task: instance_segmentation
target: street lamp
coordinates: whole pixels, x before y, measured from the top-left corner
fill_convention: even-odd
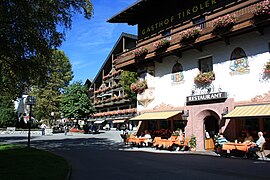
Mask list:
[[[32,105],[35,105],[36,103],[36,97],[34,96],[27,96],[26,103],[26,104],[30,106],[29,118],[28,123],[28,148],[30,148],[30,135],[31,127],[32,119],[31,121],[32,111]]]
[[[187,110],[187,112],[186,110],[182,116],[182,120],[187,120],[189,116],[189,110]]]

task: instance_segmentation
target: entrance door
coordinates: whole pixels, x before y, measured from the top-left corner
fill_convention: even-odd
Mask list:
[[[209,116],[207,117],[206,117],[204,122],[205,124],[205,131],[209,133],[210,137],[213,138],[215,134],[218,134],[219,130],[219,128],[218,119],[217,119],[213,116]]]

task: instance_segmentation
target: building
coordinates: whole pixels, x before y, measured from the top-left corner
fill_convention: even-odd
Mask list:
[[[269,52],[270,44],[270,26],[269,11],[263,12],[257,7],[269,6],[269,1],[249,0],[210,0],[175,1],[139,0],[107,21],[111,23],[126,23],[130,25],[138,25],[138,41],[136,47],[116,57],[115,62],[116,69],[122,69],[137,70],[141,78],[147,81],[148,89],[138,95],[137,111],[140,115],[130,120],[142,120],[144,128],[152,129],[169,128],[173,130],[180,127],[184,129],[189,138],[193,133],[197,139],[197,149],[201,150],[213,148],[213,136],[222,132],[229,140],[242,139],[242,134],[246,129],[254,132],[255,139],[257,138],[256,131],[263,131],[268,142],[270,137],[270,56]],[[142,53],[130,53],[139,51]]]
[[[88,87],[88,95],[97,112],[93,114],[91,120],[96,124],[103,124],[101,125],[109,124],[111,128],[121,126],[126,123],[129,118],[133,117],[136,113],[136,102],[132,102],[126,93],[124,89],[120,84],[121,74],[123,71],[120,69],[116,70],[114,67],[115,54],[120,54],[126,52],[130,49],[136,47],[137,36],[125,33],[122,33],[116,43],[107,57],[99,71],[93,81],[93,82],[88,81],[85,83]]]

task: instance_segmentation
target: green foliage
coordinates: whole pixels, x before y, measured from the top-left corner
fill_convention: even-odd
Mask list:
[[[12,91],[13,94],[19,95],[23,92],[25,87],[29,87],[37,84],[46,83],[46,73],[53,52],[52,50],[59,47],[64,39],[66,31],[71,28],[73,14],[77,13],[84,14],[85,18],[89,19],[92,17],[93,11],[92,3],[88,0],[73,1],[69,0],[65,1],[61,0],[45,0],[1,0],[0,12],[1,14],[0,21],[1,25],[0,32],[0,92],[7,92]]]
[[[122,87],[123,87],[125,91],[132,100],[133,101],[135,102],[137,99],[137,94],[131,91],[130,87],[132,83],[136,82],[137,78],[137,74],[136,72],[124,71],[121,74],[121,78],[120,83]]]
[[[61,113],[62,111],[64,117],[78,119],[87,117],[92,113],[94,112],[94,109],[89,100],[86,93],[87,89],[83,84],[82,86],[82,82],[75,82],[73,83],[65,89],[64,93],[61,99]]]
[[[53,52],[53,54],[50,63],[48,67],[47,78],[48,79],[45,85],[41,87],[37,87],[33,88],[31,95],[33,95],[37,97],[37,101],[35,107],[34,105],[33,113],[36,119],[49,119],[53,117],[50,117],[51,112],[54,112],[54,117],[52,118],[56,119],[60,118],[60,106],[61,96],[64,88],[66,88],[71,80],[72,80],[72,67],[68,58],[63,51],[57,51],[57,50]]]
[[[0,127],[14,126],[16,125],[17,119],[16,113],[14,107],[14,103],[11,97],[7,95],[3,96],[0,96]]]
[[[196,136],[192,134],[191,138],[189,142],[190,147],[192,148],[196,148],[197,143],[196,142]]]

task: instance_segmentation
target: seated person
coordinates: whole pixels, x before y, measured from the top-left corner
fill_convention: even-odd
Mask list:
[[[249,132],[246,132],[246,138],[244,140],[245,144],[247,142],[253,142],[254,140],[252,136],[251,136]]]
[[[218,144],[221,146],[222,149],[223,144],[228,142],[228,140],[224,137],[222,133],[220,133],[219,137],[217,139]]]
[[[260,149],[263,145],[265,142],[265,137],[264,139],[263,134],[262,132],[258,132],[258,135],[259,139],[255,142],[257,143],[252,143],[251,147],[248,149],[248,155],[252,158],[257,159],[259,156],[255,153],[260,150]]]
[[[152,142],[152,138],[148,130],[145,130],[144,132],[144,136],[143,137],[147,139],[144,141],[145,146],[148,146],[150,142],[151,144]]]
[[[223,135],[223,133],[220,133],[218,138],[217,139],[218,147],[219,145],[222,150],[223,144],[224,144],[228,142],[228,141]],[[224,151],[220,151],[221,156],[223,156],[223,155],[227,157],[230,157],[230,150],[226,150],[226,154],[224,154]]]

